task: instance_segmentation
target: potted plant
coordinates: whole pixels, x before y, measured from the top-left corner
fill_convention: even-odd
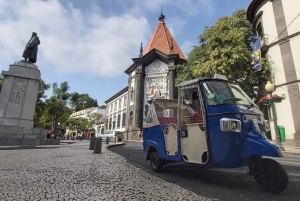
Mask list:
[[[285,95],[284,94],[281,96],[279,96],[275,94],[274,95],[268,96],[264,96],[260,98],[259,103],[263,103],[263,105],[269,105],[271,101],[275,102],[276,103],[280,102],[285,99]]]
[[[279,96],[275,94],[273,95],[272,96],[272,100],[275,102],[280,102],[285,99],[285,95],[284,94],[281,96]]]

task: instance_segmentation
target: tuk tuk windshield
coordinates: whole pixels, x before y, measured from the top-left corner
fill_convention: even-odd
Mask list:
[[[203,85],[208,104],[209,105],[231,104],[236,104],[249,106],[253,106],[254,104],[251,99],[247,96],[243,90],[237,86],[233,85],[228,82],[214,81],[208,81],[203,83]]]

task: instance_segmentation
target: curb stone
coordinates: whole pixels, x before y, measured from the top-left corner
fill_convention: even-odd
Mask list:
[[[118,146],[122,146],[127,144],[124,142],[122,143],[114,144],[110,144],[106,146],[107,151],[108,150],[113,147]]]

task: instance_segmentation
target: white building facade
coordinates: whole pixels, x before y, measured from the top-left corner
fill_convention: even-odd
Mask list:
[[[106,117],[105,130],[112,130],[121,132],[125,132],[126,128],[127,111],[128,101],[128,87],[125,87],[125,88],[106,101],[105,100],[106,106]]]
[[[284,126],[287,140],[283,145],[296,146],[300,146],[300,55],[300,0],[252,0],[247,11],[247,18],[252,24],[262,42],[262,52],[263,56],[268,57],[272,64],[272,69],[274,78],[270,81],[274,82],[276,89],[273,93],[279,95],[285,94],[286,98],[280,103],[276,103],[278,121],[278,125]],[[275,129],[272,120],[272,114],[270,114],[272,139],[275,139]]]
[[[95,113],[101,114],[102,116],[101,120],[98,122],[103,122],[103,121],[106,117],[106,107],[107,106],[103,105],[99,107],[91,107],[75,112],[70,115],[70,118],[79,118],[79,117],[88,119],[88,115],[91,115]],[[104,128],[104,124],[95,124],[91,127],[95,130],[95,136],[97,137],[102,131],[103,133]],[[71,131],[67,130],[66,134],[71,134],[69,133],[73,131]]]

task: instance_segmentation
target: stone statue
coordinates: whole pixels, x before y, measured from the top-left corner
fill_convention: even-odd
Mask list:
[[[24,49],[22,57],[24,57],[25,61],[25,62],[36,63],[37,59],[38,46],[40,43],[39,36],[38,38],[37,33],[33,32],[31,37],[27,44],[26,45],[25,49]]]

